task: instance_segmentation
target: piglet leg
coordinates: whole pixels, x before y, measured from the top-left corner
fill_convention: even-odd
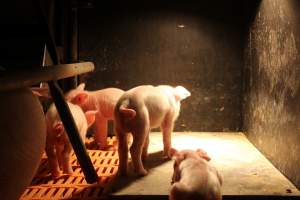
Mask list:
[[[169,152],[171,148],[171,134],[173,130],[174,123],[172,119],[170,117],[166,117],[166,118],[161,127],[161,128],[163,135],[164,152],[164,156],[167,157],[169,157]]]
[[[60,175],[60,171],[57,157],[55,150],[55,149],[54,145],[47,144],[45,150],[46,154],[48,158],[48,163],[51,173],[53,177],[58,177]]]
[[[94,126],[94,137],[97,144],[100,150],[106,150],[108,148],[107,143],[107,126],[108,122],[107,119],[104,118],[100,116],[96,116],[96,122]]]
[[[117,131],[118,142],[118,146],[119,162],[119,175],[124,176],[127,174],[127,170],[128,154],[127,134],[128,133]]]
[[[148,172],[144,169],[142,161],[142,154],[145,141],[149,134],[149,129],[145,127],[141,131],[133,132],[133,141],[132,145],[130,149],[130,152],[134,169],[137,174],[143,176],[147,175]]]
[[[71,166],[71,162],[70,157],[71,157],[72,147],[70,143],[68,144],[66,144],[65,143],[64,148],[61,155],[62,157],[62,169],[64,173],[68,174],[72,174],[73,172],[73,170]]]
[[[64,159],[62,155],[63,149],[64,149],[64,145],[56,145],[56,154],[60,169],[62,170],[63,168]]]
[[[144,162],[148,156],[148,152],[149,140],[149,133],[145,139],[143,147],[142,157],[142,161]]]

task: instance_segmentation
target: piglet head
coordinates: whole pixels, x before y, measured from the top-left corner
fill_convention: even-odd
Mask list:
[[[79,93],[70,101],[74,104],[79,105],[83,105],[86,101],[88,97],[88,96],[87,92],[83,91]]]
[[[79,105],[83,105],[86,101],[88,97],[88,93],[84,90],[85,86],[84,82],[83,84],[82,82],[77,88],[71,90],[65,95],[65,99],[68,101],[72,102],[74,104]]]
[[[185,150],[177,151],[176,149],[172,148],[171,148],[168,153],[168,156],[172,158],[174,161],[174,166],[173,164],[174,171],[171,184],[180,180],[180,171],[179,166],[181,162],[188,158],[193,158],[198,159],[199,157],[207,161],[208,161],[211,159],[208,155],[207,152],[201,149],[197,149],[196,151],[187,149]]]
[[[177,101],[180,101],[185,99],[190,96],[191,96],[191,94],[187,89],[182,86],[178,86],[174,88],[174,95]]]
[[[98,113],[97,109],[96,111],[89,111],[85,112],[85,116],[87,120],[88,127],[89,127],[95,122],[96,114]]]
[[[210,161],[212,159],[208,156],[207,152],[201,149],[197,149],[196,151],[187,149],[179,151],[173,148],[172,147],[169,151],[169,157],[174,159],[179,163],[185,159],[189,157],[195,157],[193,158],[199,157],[206,160],[206,161]]]

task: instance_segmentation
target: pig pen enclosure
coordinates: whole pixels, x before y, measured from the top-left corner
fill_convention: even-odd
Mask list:
[[[180,114],[175,124],[172,143],[176,149],[205,149],[213,160],[209,161],[220,171],[224,179],[222,189],[223,199],[300,199],[300,111],[299,107],[300,95],[300,52],[300,2],[296,0],[252,0],[168,1],[114,1],[105,2],[88,0],[62,1],[42,1],[48,27],[52,29],[52,36],[47,33],[48,29],[35,12],[34,2],[28,1],[18,2],[11,1],[7,7],[3,6],[1,21],[2,30],[0,52],[0,78],[4,77],[6,71],[22,69],[29,72],[33,70],[30,66],[55,65],[66,63],[93,62],[95,66],[94,71],[71,78],[59,80],[60,86],[66,91],[81,82],[85,82],[87,90],[95,90],[111,87],[127,90],[139,85],[182,85],[191,92],[191,96],[182,101]],[[162,159],[162,136],[157,128],[150,133],[149,157],[145,164],[150,173],[144,177],[137,177],[131,174],[125,178],[116,176],[118,168],[118,156],[116,151],[102,151],[94,148],[92,139],[85,140],[89,156],[99,179],[99,183],[87,183],[85,175],[76,159],[76,155],[72,154],[73,175],[52,179],[47,168],[47,156],[42,156],[40,166],[30,184],[21,195],[19,199],[97,199],[101,198],[118,199],[167,199],[171,185],[171,179],[173,171],[173,161]],[[109,123],[110,143],[116,141],[113,129],[113,123]],[[57,53],[59,62],[53,61],[53,48]]]

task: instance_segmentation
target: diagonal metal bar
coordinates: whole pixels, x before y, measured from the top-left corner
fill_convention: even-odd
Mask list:
[[[63,93],[62,92],[58,85],[56,81],[51,81],[49,82],[48,82],[51,95],[53,98],[54,102],[67,133],[70,141],[73,147],[75,153],[83,172],[88,183],[92,183],[97,182],[98,178],[97,174],[93,166],[90,158],[85,148],[85,146],[83,142],[79,136],[78,130],[76,126],[73,118],[71,114],[68,106],[64,99]]]
[[[50,92],[55,104],[62,121],[67,133],[75,153],[83,172],[88,183],[93,183],[98,181],[98,176],[94,168],[90,158],[82,141],[79,135],[78,130],[76,126],[67,103],[65,102],[63,94],[61,90],[56,81],[48,81]],[[34,0],[34,4],[36,7],[37,16],[39,21],[42,26],[43,30],[46,34],[47,41],[46,43],[51,57],[54,64],[57,65],[59,64],[58,56],[54,39],[52,33],[40,2],[39,0]]]

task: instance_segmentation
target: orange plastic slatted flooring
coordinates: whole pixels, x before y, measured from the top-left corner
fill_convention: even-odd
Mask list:
[[[108,188],[109,184],[117,172],[118,166],[118,155],[116,151],[111,151],[91,150],[96,148],[94,147],[92,139],[86,139],[86,145],[91,159],[99,178],[99,182],[94,184],[88,184],[85,179],[81,169],[77,161],[75,154],[73,152],[71,159],[72,165],[74,172],[72,175],[64,175],[56,179],[52,178],[49,170],[47,164],[47,157],[43,155],[40,166],[36,175],[32,181],[30,185],[24,192],[20,198],[20,200],[59,199],[88,199],[86,200],[98,199]],[[116,139],[115,137],[111,138],[108,138],[108,143],[111,144],[115,143]]]

